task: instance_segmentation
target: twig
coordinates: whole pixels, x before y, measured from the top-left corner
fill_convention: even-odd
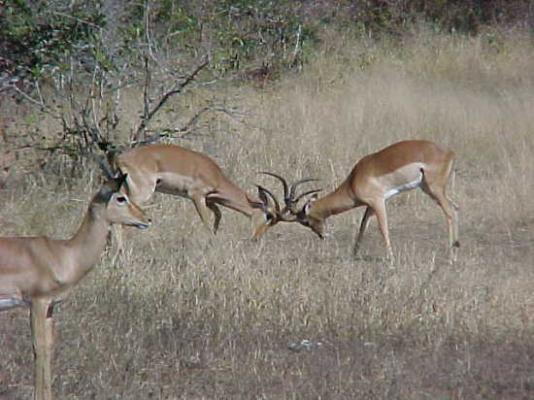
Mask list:
[[[139,138],[149,122],[152,118],[170,98],[174,95],[181,93],[183,89],[193,81],[201,70],[205,68],[209,63],[209,59],[205,59],[202,63],[197,66],[183,81],[175,84],[173,88],[165,93],[159,100],[152,110],[150,110],[145,114],[144,114],[140,124],[135,132],[134,139],[133,143],[139,142]]]
[[[43,102],[41,97],[41,101],[39,101],[35,99],[28,94],[23,91],[16,85],[11,85],[11,89],[12,87],[17,93],[23,97],[28,101],[35,106],[39,107],[41,111],[48,113],[48,114],[57,119],[61,119],[61,115],[60,114],[56,114],[54,110],[49,107]]]
[[[135,145],[148,144],[156,142],[163,138],[171,138],[169,137],[178,138],[174,134],[179,133],[186,134],[179,137],[182,138],[186,135],[192,132],[192,126],[195,125],[203,113],[212,110],[210,106],[206,106],[196,112],[194,116],[190,118],[190,119],[183,127],[179,128],[164,128],[159,132],[154,134],[147,137],[142,140],[132,143]]]
[[[92,22],[84,20],[66,13],[55,11],[47,11],[51,14],[64,17],[67,18],[72,19],[78,22],[98,29],[102,29],[102,27]]]
[[[156,44],[151,38],[150,33],[150,5],[148,0],[144,3],[144,13],[145,35],[147,44],[148,54],[154,63],[158,65],[159,68],[163,70],[167,73],[171,75],[175,76],[175,73],[163,65],[161,63],[159,59],[155,56],[153,48]],[[147,64],[147,60],[145,60],[145,64]]]
[[[164,138],[182,139],[190,135],[193,131],[196,124],[202,115],[209,111],[212,112],[221,112],[233,118],[235,113],[221,106],[216,107],[208,105],[197,111],[182,127],[176,128],[164,128],[153,134],[148,136],[142,140],[132,143],[135,145],[142,145],[154,143]],[[176,134],[182,134],[179,136]]]
[[[147,145],[152,144],[158,142],[163,139],[171,139],[175,140],[180,139],[184,139],[191,136],[194,131],[192,130],[184,130],[180,128],[165,128],[156,133],[149,136],[142,141],[134,144],[139,145]],[[197,136],[201,136],[199,133]]]
[[[40,89],[39,81],[36,80],[35,83],[36,90],[40,100],[41,104],[44,104],[44,100]]]
[[[302,30],[302,26],[299,24],[298,26],[296,40],[295,47],[293,53],[293,63],[296,62],[300,48],[300,43]]]
[[[150,72],[148,57],[145,56],[145,80],[143,97],[144,103],[143,120],[148,120],[150,112],[150,107],[149,90],[151,82],[151,70]],[[142,133],[139,129],[136,133],[136,139],[139,139],[139,135]]]

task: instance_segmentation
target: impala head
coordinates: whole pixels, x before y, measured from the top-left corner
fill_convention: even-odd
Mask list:
[[[99,204],[105,204],[105,215],[107,220],[113,224],[120,224],[129,226],[133,226],[140,229],[147,229],[150,225],[151,221],[140,207],[129,199],[126,180],[127,174],[116,173],[112,173],[111,168],[107,165],[100,163],[108,179],[101,187],[94,199],[93,202]]]
[[[266,192],[276,205],[275,212],[274,221],[271,226],[279,222],[297,222],[312,229],[319,237],[324,238],[324,219],[313,216],[310,212],[311,205],[316,199],[317,193],[322,189],[312,189],[304,192],[298,195],[296,193],[298,185],[310,182],[317,181],[317,179],[311,178],[305,178],[289,185],[285,179],[279,175],[269,172],[262,172],[262,173],[276,178],[282,183],[284,192],[284,200],[285,206],[281,209],[278,202],[273,194],[264,188],[258,187]],[[299,200],[312,195],[300,209],[298,207]]]
[[[312,196],[312,198],[308,199],[301,209],[295,214],[296,221],[305,226],[308,227],[322,239],[324,239],[325,225],[324,218],[318,217],[320,216],[315,216],[310,212],[312,203],[316,200],[317,196]]]
[[[254,226],[253,239],[259,239],[265,234],[267,230],[277,224],[280,220],[279,216],[280,214],[280,206],[274,195],[267,189],[257,184],[259,202],[249,198],[249,203],[258,210],[257,212],[252,215],[252,222]]]

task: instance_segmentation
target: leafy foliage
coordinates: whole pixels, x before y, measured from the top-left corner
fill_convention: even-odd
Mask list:
[[[205,0],[201,2],[189,0],[143,0],[47,1],[3,0],[0,7],[0,97],[11,88],[23,99],[52,114],[61,123],[62,131],[56,135],[56,144],[46,148],[59,149],[70,158],[74,159],[112,141],[119,125],[120,89],[127,86],[145,86],[141,121],[128,132],[131,142],[146,139],[145,132],[153,110],[163,109],[158,104],[169,93],[181,93],[182,84],[205,58],[210,62],[201,73],[209,79],[243,77],[262,85],[288,70],[301,70],[311,58],[325,30],[370,38],[382,35],[399,37],[410,30],[414,24],[423,21],[435,30],[475,34],[485,25],[520,24],[534,26],[534,11],[528,0],[412,0],[366,0],[362,1],[336,0],[309,1],[305,0]],[[366,65],[370,62],[364,55],[360,63]],[[43,96],[40,89],[45,87],[48,93]]]
[[[91,66],[96,63],[106,69],[113,68],[113,62],[124,62],[123,58],[141,60],[138,54],[146,49],[148,39],[152,41],[152,50],[167,54],[180,50],[180,58],[197,55],[203,52],[210,54],[212,67],[221,74],[267,63],[274,68],[292,68],[305,62],[307,52],[318,39],[318,31],[322,26],[333,25],[365,34],[400,33],[418,20],[426,20],[440,30],[473,33],[483,24],[530,22],[534,18],[528,0],[492,0],[484,1],[438,0],[393,1],[371,0],[355,2],[346,0],[314,2],[307,1],[231,0],[201,2],[177,0],[162,0],[130,2],[123,0],[102,0],[91,2],[34,1],[6,0],[0,12],[0,30],[4,33],[0,39],[1,68],[20,77],[39,78],[68,66],[67,57]]]
[[[63,2],[29,2],[18,0],[7,0],[3,7],[0,23],[0,29],[3,33],[0,43],[0,51],[5,69],[19,78],[27,78],[36,79],[54,74],[57,70],[67,68],[66,61],[67,57],[74,57],[80,61],[99,58],[98,48],[95,44],[95,38],[100,30],[105,26],[105,16],[101,13],[98,2],[74,3],[70,6]]]

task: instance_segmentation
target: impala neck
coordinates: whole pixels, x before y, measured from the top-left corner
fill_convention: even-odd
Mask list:
[[[315,201],[310,205],[309,215],[319,219],[325,219],[331,216],[344,212],[357,206],[358,205],[354,200],[350,193],[350,191],[347,183],[345,182],[334,191]]]
[[[82,223],[75,235],[69,240],[65,242],[69,261],[65,268],[71,269],[67,274],[69,281],[77,281],[83,277],[99,260],[102,253],[106,245],[108,232],[111,224],[104,216],[105,210],[105,204],[99,203],[92,201]]]

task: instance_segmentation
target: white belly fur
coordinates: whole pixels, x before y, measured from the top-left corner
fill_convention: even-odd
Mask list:
[[[184,176],[173,173],[162,173],[160,176],[159,182],[156,187],[156,191],[164,193],[176,195],[184,197],[189,197],[191,192],[195,190],[201,190],[207,193],[212,189],[206,188],[204,183],[199,180],[189,176]]]
[[[414,189],[420,186],[423,180],[422,163],[413,163],[401,168],[393,173],[384,176],[380,178],[380,181],[387,189],[384,194],[384,199],[386,200],[402,192]]]

